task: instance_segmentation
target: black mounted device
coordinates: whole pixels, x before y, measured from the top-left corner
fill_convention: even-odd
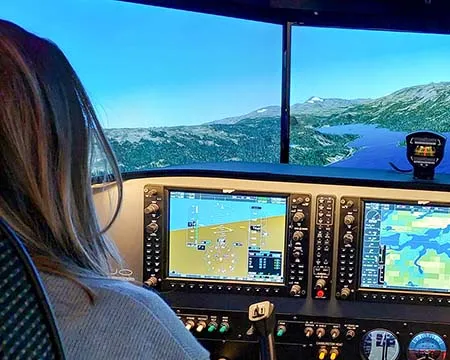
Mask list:
[[[406,136],[407,158],[413,167],[414,178],[421,179],[430,180],[434,178],[435,169],[441,162],[443,158],[446,139],[444,136],[433,132],[422,131],[409,134]]]

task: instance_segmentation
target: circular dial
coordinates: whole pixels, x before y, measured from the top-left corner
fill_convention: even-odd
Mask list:
[[[400,347],[399,342],[396,336],[391,332],[387,330],[383,329],[375,329],[366,333],[363,337],[361,344],[362,357],[366,360],[395,360],[398,358],[400,351]]]
[[[440,336],[435,333],[431,332],[421,332],[414,336],[411,341],[408,348],[408,360],[444,360],[446,356],[446,351],[447,349],[444,340]]]
[[[379,211],[372,209],[370,210],[368,210],[365,217],[366,217],[367,220],[375,220],[377,221],[381,219],[381,215]]]

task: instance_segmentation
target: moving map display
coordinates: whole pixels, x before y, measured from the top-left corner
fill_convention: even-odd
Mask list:
[[[198,280],[227,280],[247,282],[259,282],[279,284],[284,282],[284,262],[287,198],[283,197],[260,196],[197,192],[171,191],[169,197],[169,266],[168,277],[173,278],[182,278]]]
[[[375,202],[366,202],[364,212],[364,230],[363,235],[360,286],[365,288],[420,291],[450,293],[450,207],[440,206],[429,206],[413,204],[402,204]]]

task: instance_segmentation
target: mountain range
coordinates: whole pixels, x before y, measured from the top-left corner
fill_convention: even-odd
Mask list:
[[[326,165],[352,155],[358,149],[352,149],[347,144],[357,135],[332,135],[320,133],[319,129],[324,126],[351,124],[372,124],[389,129],[409,132],[424,129],[443,132],[450,130],[450,82],[443,82],[408,87],[376,99],[345,99],[312,97],[303,103],[291,105],[290,156],[292,162],[310,165]],[[280,122],[280,106],[267,106],[244,115],[217,120],[202,125],[127,129],[104,129],[116,154],[123,171],[132,171],[164,166],[209,161],[242,161],[279,162]]]
[[[346,109],[352,106],[367,103],[371,101],[371,99],[358,99],[350,100],[335,98],[324,98],[326,99],[314,96],[303,103],[298,103],[291,106],[291,115],[300,114],[330,115]],[[253,119],[258,119],[281,115],[281,106],[268,106],[237,117],[230,117],[206,123],[203,125],[220,124],[236,124],[242,120]]]

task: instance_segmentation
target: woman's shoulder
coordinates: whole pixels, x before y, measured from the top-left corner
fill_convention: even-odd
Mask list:
[[[85,301],[76,301],[74,291],[84,291],[76,284],[69,280],[46,276],[45,281],[55,305],[57,314],[72,312],[74,316],[65,321],[72,325],[75,318],[86,317],[86,323],[82,326],[87,329],[94,325],[96,332],[110,333],[111,340],[117,336],[116,332],[122,335],[114,341],[128,342],[127,347],[138,353],[160,353],[163,358],[167,358],[167,348],[171,353],[171,359],[209,359],[209,354],[185,328],[175,314],[159,295],[155,292],[122,280],[95,278],[81,278],[82,283],[91,289],[95,296],[94,306],[87,306]],[[80,303],[84,305],[74,307],[74,303]],[[79,292],[77,296],[83,296]],[[142,341],[143,337],[148,341]]]

